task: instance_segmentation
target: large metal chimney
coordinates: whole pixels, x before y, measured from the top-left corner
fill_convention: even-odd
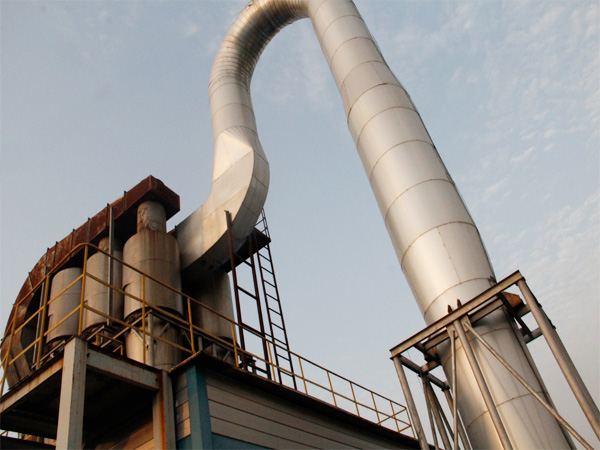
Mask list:
[[[408,94],[390,70],[354,4],[349,0],[257,0],[250,3],[240,14],[225,37],[215,60],[209,87],[215,154],[212,190],[208,199],[200,208],[178,226],[176,232],[182,256],[182,268],[188,276],[198,277],[227,260],[225,210],[232,214],[234,240],[239,242],[251,232],[265,200],[269,182],[269,165],[259,142],[250,94],[250,82],[257,61],[264,47],[282,27],[300,18],[309,16],[342,98],[349,127],[401,265],[427,324],[447,315],[449,305],[456,306],[457,299],[469,300],[495,283],[495,276],[477,229]],[[491,384],[492,395],[507,426],[508,437],[514,448],[566,448],[567,444],[555,420],[526,390],[509,379],[498,375]],[[474,447],[499,448],[501,444],[463,351],[458,348],[458,405]],[[513,367],[519,368],[522,376],[541,391],[523,348],[502,312],[496,312],[476,328]],[[496,363],[482,354],[483,370],[491,374],[499,373]],[[446,372],[450,376],[447,357],[441,350]]]

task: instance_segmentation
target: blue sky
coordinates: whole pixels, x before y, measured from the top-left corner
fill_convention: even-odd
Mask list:
[[[599,397],[600,247],[600,10],[596,1],[456,1],[355,1],[393,71],[408,90],[482,234],[499,279],[519,268],[550,316],[597,401]],[[211,64],[222,37],[246,1],[1,1],[1,10],[0,316],[4,324],[20,286],[44,250],[151,173],[181,195],[182,211],[169,222],[172,228],[205,201],[211,185],[212,149],[207,92]],[[272,248],[292,350],[381,393],[397,397],[400,391],[388,350],[423,327],[423,321],[405,281],[345,123],[341,102],[308,20],[286,27],[269,45],[257,67],[251,88],[261,140],[271,166],[271,183],[266,209],[273,240]],[[546,351],[536,350],[560,408],[580,423]]]

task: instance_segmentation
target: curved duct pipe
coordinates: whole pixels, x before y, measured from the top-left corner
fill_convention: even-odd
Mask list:
[[[457,299],[468,300],[493,285],[495,277],[478,231],[415,108],[406,92],[390,70],[351,0],[259,0],[251,2],[240,14],[225,37],[214,62],[209,88],[215,154],[212,191],[204,204],[176,228],[185,276],[197,277],[227,261],[225,210],[232,214],[234,242],[240,244],[252,230],[265,201],[269,182],[269,166],[259,141],[250,95],[250,82],[256,63],[265,46],[282,27],[305,16],[310,18],[342,98],[348,124],[403,270],[427,323],[431,323],[447,314],[449,304],[455,307]],[[483,352],[478,352],[496,404],[505,422],[512,446],[519,448],[563,448],[568,447],[555,420],[519,385]],[[462,349],[458,349],[458,404],[474,447],[500,448],[501,444]],[[522,376],[541,392],[523,348],[500,310],[477,327],[512,366],[519,368]],[[449,352],[439,349],[446,372],[450,376]]]

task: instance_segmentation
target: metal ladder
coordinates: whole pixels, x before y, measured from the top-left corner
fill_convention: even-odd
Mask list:
[[[231,226],[231,216],[227,213],[229,253],[230,251],[230,266],[235,304],[237,312],[237,321],[241,326],[239,333],[239,344],[242,350],[241,363],[246,370],[262,373],[271,380],[276,373],[279,383],[284,384],[297,389],[293,366],[292,358],[285,326],[270,247],[270,236],[265,215],[263,210],[252,233],[237,251],[234,251],[230,230]],[[262,357],[266,363],[264,367],[245,352],[250,352],[247,338],[252,338],[252,335],[262,337]],[[244,322],[242,311],[242,300],[249,297],[255,305],[258,324],[254,325]],[[245,288],[240,285],[241,267],[250,268],[252,288]],[[264,324],[264,310],[268,321],[268,333]]]
[[[239,344],[242,351],[240,356],[242,368],[256,373],[260,372],[268,378],[272,380],[272,374],[270,363],[269,351],[266,340],[267,336],[265,332],[257,277],[257,273],[254,256],[256,245],[256,229],[252,233],[238,250],[234,252],[231,228],[231,214],[226,210],[227,235],[230,257],[230,264],[235,304],[236,309],[239,335]],[[241,298],[249,298],[254,301],[258,317],[258,327],[243,321]],[[240,264],[250,268],[253,287],[246,289],[240,285],[238,273]],[[259,337],[261,341],[263,366],[251,355],[253,351],[256,356],[256,351],[246,339],[247,338]]]
[[[269,324],[270,334],[269,336],[274,344],[273,354],[279,380],[280,384],[284,384],[283,377],[287,376],[290,378],[294,388],[297,389],[289,343],[279,295],[271,251],[269,243],[271,242],[268,226],[265,214],[263,209],[256,225],[257,230],[268,238],[266,245],[257,251],[257,257],[263,291],[263,296]]]

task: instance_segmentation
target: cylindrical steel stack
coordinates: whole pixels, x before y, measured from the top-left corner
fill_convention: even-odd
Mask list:
[[[449,306],[456,307],[457,300],[467,301],[494,284],[494,273],[476,227],[409,96],[391,71],[352,1],[332,0],[254,0],[240,14],[225,37],[214,62],[209,85],[215,156],[212,192],[207,202],[178,227],[178,237],[184,253],[184,265],[191,267],[200,256],[209,264],[218,252],[219,236],[225,234],[222,210],[230,210],[234,232],[250,227],[249,214],[262,208],[269,180],[268,164],[258,139],[250,92],[250,81],[257,61],[265,46],[281,28],[302,17],[309,17],[342,98],[348,124],[403,270],[428,324],[446,315]],[[523,387],[519,386],[475,345],[495,401],[506,425],[513,446],[520,448],[563,448],[567,445],[555,419]],[[477,391],[472,372],[459,345],[457,362],[461,376],[457,394],[459,408],[474,447],[496,448],[501,445],[488,411]],[[477,327],[500,353],[541,393],[524,346],[501,312],[491,315]],[[447,373],[449,368],[447,351],[440,347],[439,352]]]
[[[113,318],[123,320],[123,294],[116,290],[89,277],[86,279],[85,298],[86,306],[93,308]],[[122,264],[113,259],[111,263],[111,258],[100,251],[89,257],[86,265],[87,273],[94,276],[115,287],[122,288]],[[86,330],[109,323],[109,319],[100,314],[91,311],[86,309],[84,313],[84,327]],[[119,259],[123,258],[122,246],[116,240],[113,244],[113,256]],[[104,237],[99,244],[99,249],[109,252],[109,237]],[[111,264],[112,264],[112,277],[109,276]]]
[[[82,269],[77,267],[72,267],[60,271],[53,277],[50,292],[50,300],[48,306],[48,323],[47,330],[51,330],[46,337],[46,341],[48,342],[61,337],[67,337],[78,334],[79,322],[79,313],[75,313],[61,323],[60,322],[76,308],[81,304],[81,280],[77,280],[72,286],[65,290],[73,282],[82,275]]]
[[[205,277],[190,293],[199,302],[233,321],[234,316],[231,286],[228,274],[222,270],[215,270]],[[198,303],[192,301],[192,316],[194,323],[205,331],[226,341],[232,342],[233,338],[232,333],[236,332],[232,328],[232,323],[215,313],[209,309],[201,307]],[[205,348],[207,344],[206,339],[200,337],[198,340],[198,348]],[[216,356],[223,356],[216,345],[215,350]]]
[[[181,289],[179,250],[177,242],[174,238],[166,233],[166,216],[164,207],[158,202],[147,201],[139,205],[137,213],[137,233],[126,242],[123,251],[123,261],[129,264],[145,274],[163,283],[159,283],[125,266],[123,270],[123,287],[126,294],[124,304],[124,314],[127,321],[135,325],[137,329],[128,333],[126,340],[126,351],[129,358],[163,369],[168,369],[180,361],[180,351],[168,343],[178,344],[179,332],[177,328],[163,319],[164,315],[152,308],[157,307],[175,315],[181,316],[183,312],[181,296],[165,286],[170,286],[177,290]],[[143,335],[141,329],[161,339]],[[146,312],[143,327],[141,321],[142,309]]]

